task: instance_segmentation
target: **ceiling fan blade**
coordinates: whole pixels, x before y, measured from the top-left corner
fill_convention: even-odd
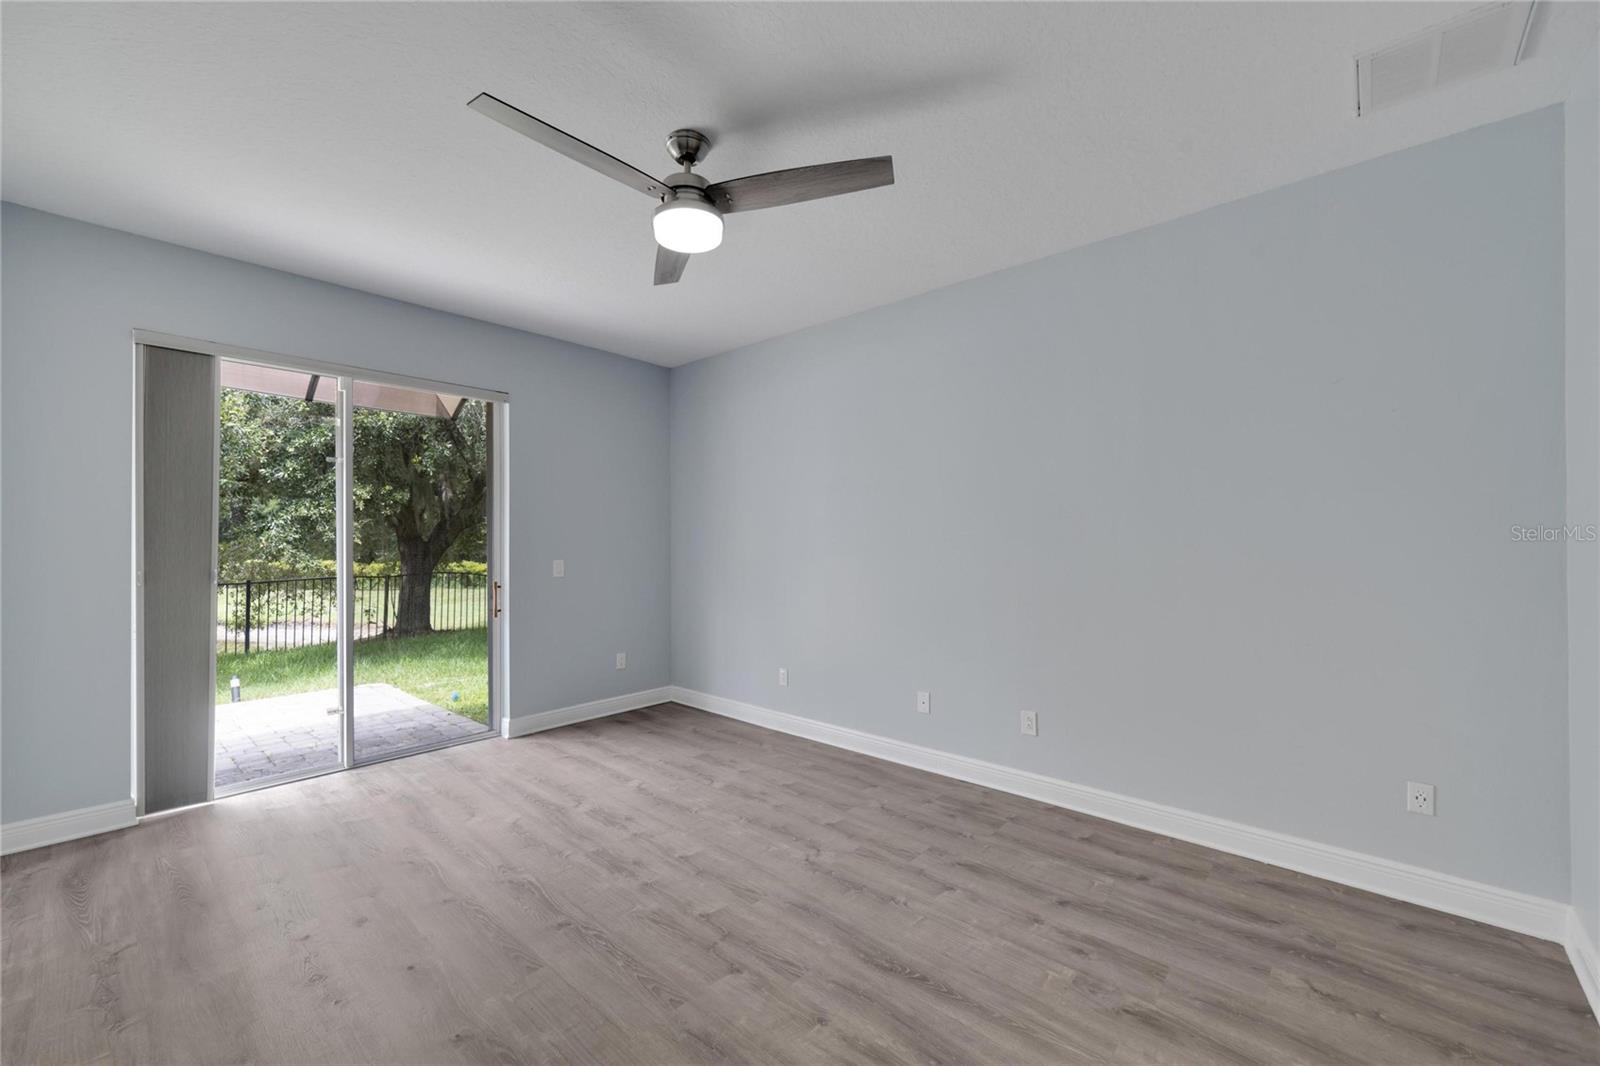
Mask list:
[[[888,185],[894,182],[892,156],[883,156],[802,167],[753,175],[711,185],[706,192],[720,210],[727,212],[747,211],[791,204]]]
[[[467,104],[472,109],[590,168],[653,197],[660,197],[665,191],[664,186],[655,178],[589,144],[514,107],[487,93],[481,93]]]
[[[656,286],[675,283],[679,281],[690,258],[690,254],[672,251],[657,244],[654,282]]]

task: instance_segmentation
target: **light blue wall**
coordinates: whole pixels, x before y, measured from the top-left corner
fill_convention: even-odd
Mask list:
[[[6,204],[0,219],[4,272],[0,369],[3,512],[0,557],[0,750],[0,818],[9,822],[127,798],[130,778],[129,645],[132,388],[131,330],[137,327],[510,392],[511,710],[519,715],[662,685],[668,681],[667,372],[644,363]],[[566,578],[551,580],[549,560],[566,559]],[[617,650],[628,652],[628,670],[613,669]]]
[[[1600,523],[1600,305],[1600,91],[1600,66],[1594,49],[1580,67],[1565,107],[1566,279],[1566,396],[1568,523],[1576,528]],[[1600,936],[1600,544],[1576,539],[1567,545],[1571,816],[1571,899],[1591,939]]]
[[[1512,525],[1560,527],[1564,517],[1562,113],[1557,107],[674,370],[671,385],[673,679],[679,685],[1560,899],[1569,893],[1564,546],[1515,541]],[[1403,812],[1408,778],[1438,785],[1437,818]],[[1019,735],[1020,709],[1040,712],[1040,736]],[[915,690],[932,691],[932,715],[914,713]]]
[[[1534,114],[674,371],[670,388],[671,680],[695,688],[1534,892],[1578,901],[1592,932],[1600,905],[1600,722],[1582,716],[1584,671],[1583,546],[1515,542],[1509,527],[1570,522],[1598,490],[1561,459],[1585,447],[1581,375],[1596,384],[1593,209],[1573,197],[1595,174],[1594,96]],[[127,592],[132,327],[142,327],[512,391],[513,713],[523,714],[664,684],[668,679],[668,374],[644,364],[8,205],[3,208],[4,325],[0,337],[0,601],[0,816],[7,822],[124,798],[129,762]],[[1430,821],[1399,811],[1406,778],[1436,782],[1441,814]],[[1041,737],[1019,737],[1016,713],[1039,710]],[[917,717],[912,693],[931,689],[935,713]]]

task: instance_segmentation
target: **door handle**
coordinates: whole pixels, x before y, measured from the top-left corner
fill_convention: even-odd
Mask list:
[[[497,581],[492,583],[492,616],[498,618],[501,614],[502,609],[500,600],[501,584]]]

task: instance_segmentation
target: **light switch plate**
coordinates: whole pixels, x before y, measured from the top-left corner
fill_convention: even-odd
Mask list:
[[[552,574],[554,578],[563,578],[565,574],[565,565],[564,560],[553,560],[552,567]]]

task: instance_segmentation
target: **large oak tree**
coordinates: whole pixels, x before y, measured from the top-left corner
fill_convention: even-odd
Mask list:
[[[434,572],[443,560],[482,558],[487,490],[485,405],[469,400],[450,418],[357,408],[354,423],[354,549],[357,562],[393,564],[402,575],[393,634],[408,635],[431,631],[429,590]],[[220,535],[223,572],[231,579],[314,572],[334,554],[335,520],[334,423],[331,405],[228,389],[222,393]]]
[[[488,485],[484,404],[467,401],[452,419],[358,408],[354,422],[354,516],[358,558],[377,549],[386,552],[390,543],[402,574],[394,632],[402,636],[430,632],[430,588],[434,570],[464,538],[482,544]]]

